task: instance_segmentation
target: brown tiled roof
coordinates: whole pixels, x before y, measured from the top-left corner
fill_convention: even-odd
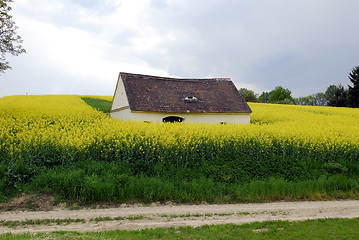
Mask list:
[[[180,79],[125,73],[120,72],[120,75],[123,81],[131,110],[136,111],[149,111],[175,113],[250,113],[251,109],[239,93],[235,86],[229,78],[201,79]]]

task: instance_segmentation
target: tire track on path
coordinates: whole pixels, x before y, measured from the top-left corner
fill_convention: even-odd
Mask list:
[[[226,204],[176,205],[142,206],[135,206],[99,209],[91,209],[71,210],[63,209],[48,211],[26,211],[4,212],[0,212],[0,234],[11,232],[12,233],[37,232],[66,231],[76,231],[80,232],[97,231],[103,231],[119,229],[133,230],[149,228],[180,226],[191,226],[195,227],[208,224],[225,224],[229,223],[240,224],[260,221],[277,220],[299,221],[308,219],[331,218],[355,218],[359,217],[359,200],[344,200],[342,201],[325,201],[313,202],[309,201],[299,202],[282,202],[262,203],[240,204]],[[14,222],[18,222],[17,227],[9,227],[5,223]],[[51,222],[46,224],[46,220],[57,220],[61,223]],[[20,224],[26,222],[32,222],[31,224]],[[83,222],[75,222],[76,219]]]

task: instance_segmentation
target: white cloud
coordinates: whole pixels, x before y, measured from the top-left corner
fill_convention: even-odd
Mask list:
[[[342,83],[345,84],[347,74],[353,66],[358,64],[359,33],[355,31],[357,23],[356,19],[359,2],[355,0],[318,0],[314,2],[309,0],[295,1],[278,0],[270,1],[236,0],[221,1],[159,0],[93,0],[89,1],[79,0],[18,0],[13,3],[14,19],[20,28],[19,32],[25,41],[24,45],[28,52],[25,57],[20,56],[14,62],[14,68],[11,73],[6,73],[5,78],[12,79],[26,72],[32,73],[27,75],[33,81],[33,85],[25,84],[28,88],[34,87],[48,91],[80,91],[84,82],[91,91],[98,89],[111,95],[119,71],[182,77],[232,77],[238,88],[246,87],[256,91],[268,91],[279,85],[291,89],[295,95],[307,95],[320,91],[324,91],[326,87],[343,79]],[[19,80],[8,80],[7,86],[11,85]],[[69,88],[69,83],[77,87]]]
[[[25,41],[24,45],[27,50],[26,54],[13,61],[15,65],[13,71],[5,76],[7,80],[3,86],[3,90],[0,94],[5,95],[29,92],[38,94],[51,93],[73,93],[80,92],[86,95],[86,89],[93,91],[107,89],[107,94],[112,94],[117,78],[119,71],[132,72],[136,72],[145,74],[168,75],[165,71],[154,68],[137,56],[136,52],[145,51],[153,46],[149,41],[142,41],[140,37],[134,37],[129,46],[119,46],[110,39],[111,34],[106,35],[106,27],[104,27],[104,33],[97,34],[97,31],[90,31],[74,26],[68,26],[68,22],[62,25],[58,20],[50,21],[43,21],[41,17],[32,18],[32,14],[25,14],[21,12],[16,12],[16,23],[20,28],[19,32]],[[76,6],[78,10],[73,17],[81,22],[83,12],[88,12],[90,15],[90,10]],[[43,11],[51,16],[57,13],[55,9],[49,9],[47,5],[35,10],[39,12]],[[31,83],[19,84],[20,81],[25,81],[31,77]],[[21,0],[23,4],[22,7],[29,6],[29,1]],[[57,1],[52,1],[54,8],[58,7]],[[108,29],[117,29],[112,26],[107,26]],[[124,28],[135,28],[129,25]],[[111,35],[115,36],[116,32]],[[91,13],[95,16],[95,12]],[[8,90],[8,94],[4,93]]]

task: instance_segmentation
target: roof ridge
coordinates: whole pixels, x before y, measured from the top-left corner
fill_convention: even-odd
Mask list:
[[[219,81],[231,81],[231,78],[183,78],[167,77],[157,76],[141,74],[128,73],[124,72],[120,72],[120,76],[121,74],[130,75],[134,75],[143,77],[147,77],[152,78],[155,80],[161,80],[182,81]]]
[[[134,111],[176,112],[209,113],[250,113],[251,109],[240,94],[230,78],[206,78],[204,79],[159,77],[147,75],[126,73],[119,73],[123,75],[122,79],[129,102],[130,109]],[[199,101],[189,101],[185,95],[191,93]]]

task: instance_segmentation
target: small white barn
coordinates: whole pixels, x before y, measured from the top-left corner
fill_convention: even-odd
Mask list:
[[[152,76],[127,73],[121,73],[119,75],[113,100],[111,110],[112,117],[127,120],[163,122],[189,122],[220,123],[249,124],[251,109],[243,98],[239,93],[232,81],[228,78],[198,79],[182,79]]]

